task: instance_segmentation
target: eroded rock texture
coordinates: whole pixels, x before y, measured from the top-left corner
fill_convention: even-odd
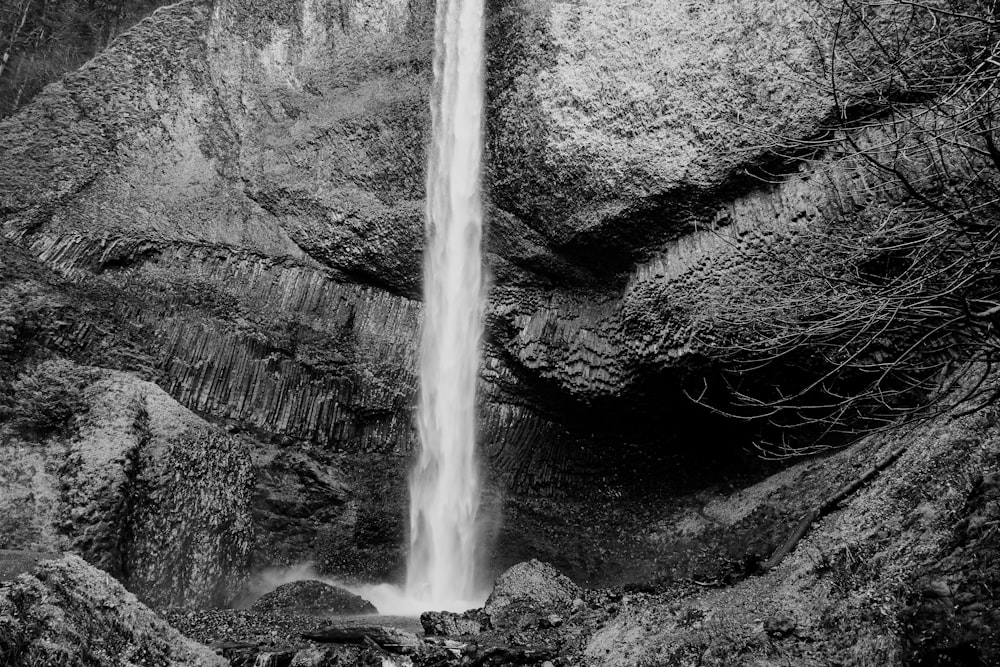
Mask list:
[[[251,607],[252,611],[267,613],[273,612],[321,616],[376,614],[378,610],[368,601],[343,589],[315,580],[303,580],[282,585],[258,599]]]
[[[902,432],[876,435],[824,459],[800,462],[783,472],[727,498],[713,499],[698,512],[663,523],[649,536],[670,551],[694,535],[699,548],[709,547],[711,531],[737,532],[745,520],[767,523],[762,510],[780,511],[814,494],[828,495],[833,487],[858,478],[858,464],[870,465],[900,447],[907,448],[898,460],[814,524],[796,548],[773,570],[727,586],[707,587],[689,584],[691,590],[655,595],[637,592],[622,598],[614,618],[589,638],[582,659],[588,664],[610,666],[654,664],[672,666],[698,664],[743,666],[787,663],[805,665],[892,665],[991,664],[998,654],[996,606],[987,592],[996,580],[996,560],[982,555],[995,547],[996,529],[986,529],[996,512],[997,412],[993,406],[976,414],[928,420]]]
[[[2,548],[42,550],[52,552],[72,551],[117,578],[147,603],[168,606],[200,606],[226,604],[242,591],[248,571],[253,539],[250,504],[253,474],[247,442],[209,425],[153,385],[120,372],[104,372],[86,391],[86,408],[71,435],[50,438],[44,444],[5,438],[3,450],[3,529]]]
[[[488,616],[493,627],[514,626],[523,614],[545,612],[567,612],[581,593],[579,587],[548,564],[535,560],[515,565],[504,572],[497,578],[492,591],[484,606],[483,610]]]
[[[397,568],[404,530],[405,471],[416,441],[412,422],[423,228],[423,165],[429,127],[433,2],[391,0],[278,2],[184,0],[154,13],[80,70],[51,86],[20,114],[0,121],[0,227],[4,236],[96,305],[53,339],[64,354],[142,373],[192,410],[255,436],[257,565],[313,560],[327,571],[384,577]],[[488,3],[488,260],[492,277],[482,375],[481,441],[498,507],[504,494],[618,499],[634,490],[673,489],[677,481],[678,435],[697,427],[707,445],[696,456],[733,461],[728,432],[685,402],[679,378],[699,357],[698,336],[715,329],[712,313],[692,307],[746,292],[734,276],[765,275],[776,248],[798,227],[821,224],[868,191],[855,166],[816,162],[771,184],[748,176],[788,162],[834,111],[833,92],[819,84],[829,60],[829,33],[840,9],[810,2],[577,2],[494,0]],[[531,507],[511,511],[502,525],[511,546],[553,518]],[[894,77],[864,78],[841,62],[844,100],[892,88]],[[933,74],[940,65],[918,35],[893,44],[917,72]],[[863,30],[852,31],[851,48],[878,68],[884,43]],[[903,15],[889,8],[879,17],[886,36]],[[499,554],[504,565],[531,554]]]
[[[44,561],[32,571],[0,586],[0,652],[6,664],[15,667],[49,664],[159,665],[167,667],[221,667],[229,663],[209,649],[181,635],[112,578],[75,556],[68,556],[58,560]]]

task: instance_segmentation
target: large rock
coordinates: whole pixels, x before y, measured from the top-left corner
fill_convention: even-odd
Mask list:
[[[85,411],[76,417],[75,432],[36,445],[12,439],[0,449],[0,459],[9,463],[0,473],[4,491],[0,505],[5,511],[0,526],[11,526],[0,539],[0,548],[70,550],[117,577],[146,602],[174,606],[222,605],[240,592],[247,576],[252,538],[249,497],[253,481],[250,454],[245,442],[204,422],[156,386],[125,373],[104,371],[84,393]]]
[[[5,666],[20,667],[54,664],[69,665],[105,665],[109,667],[130,667],[136,665],[161,665],[165,667],[223,667],[228,663],[206,647],[187,639],[158,617],[111,577],[74,556],[67,556],[61,559],[43,562],[32,572],[0,585],[0,652]]]
[[[228,434],[197,417],[156,386],[145,383],[139,388],[145,391],[143,435],[137,454],[131,513],[131,544],[125,559],[128,586],[146,600],[165,606],[199,606],[227,604],[241,591],[247,578],[253,540],[250,501],[254,481],[248,441]]]
[[[396,627],[377,625],[332,625],[302,633],[304,638],[319,642],[355,644],[364,644],[372,642],[389,652],[403,654],[411,654],[420,650],[424,645],[423,641],[413,633]]]
[[[496,627],[501,627],[509,624],[525,613],[559,612],[570,609],[580,594],[580,589],[574,582],[550,565],[534,559],[516,565],[503,572],[495,581],[494,588],[484,606],[484,612],[489,615],[491,623]]]
[[[264,613],[289,613],[323,617],[330,616],[364,614],[376,614],[378,610],[370,602],[344,589],[317,580],[309,580],[283,584],[260,598],[251,606],[251,610]]]
[[[876,435],[827,457],[799,462],[777,475],[703,509],[725,529],[759,502],[791,503],[825,486],[830,490],[811,503],[814,508],[839,487],[858,478],[872,462],[882,460],[903,445],[907,449],[893,464],[845,499],[829,516],[817,521],[775,569],[725,586],[699,588],[679,597],[673,588],[653,596],[629,595],[620,599],[619,611],[589,638],[581,663],[598,667],[634,667],[638,665],[704,664],[748,667],[766,664],[819,665],[990,665],[1000,659],[1000,609],[990,592],[1000,579],[995,555],[1000,538],[994,522],[1000,519],[1000,481],[992,473],[1000,460],[1000,412],[993,405],[975,414],[941,416],[919,422],[903,432]],[[976,379],[967,377],[958,392],[966,392]],[[795,531],[795,519],[785,523],[785,536]]]
[[[426,636],[462,636],[477,635],[490,629],[490,622],[489,615],[481,610],[471,610],[461,613],[444,611],[440,612],[423,612],[420,616],[420,622]]]

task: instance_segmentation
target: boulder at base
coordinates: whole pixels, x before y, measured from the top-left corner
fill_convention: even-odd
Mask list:
[[[524,613],[538,613],[558,611],[570,608],[580,593],[579,587],[567,577],[558,572],[554,567],[547,563],[533,559],[513,566],[500,575],[495,582],[493,591],[487,600],[484,609],[494,627],[502,627],[517,621]]]
[[[491,629],[489,616],[483,611],[477,609],[459,613],[445,611],[439,612],[425,612],[421,614],[420,621],[426,636],[443,636],[448,637],[477,635]]]
[[[33,571],[0,585],[0,662],[11,667],[30,667],[40,665],[103,665],[109,667],[128,667],[142,665],[169,667],[222,667],[228,663],[208,648],[184,637],[139,601],[110,575],[89,565],[77,556],[66,556],[57,560],[44,561]]]
[[[251,607],[252,611],[264,613],[280,613],[299,614],[319,617],[378,613],[376,608],[369,601],[346,590],[317,580],[306,580],[284,584],[258,599]]]

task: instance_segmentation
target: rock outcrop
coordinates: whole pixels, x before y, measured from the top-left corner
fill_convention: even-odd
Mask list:
[[[482,610],[469,610],[461,613],[442,611],[444,612],[423,612],[420,616],[421,625],[426,636],[446,637],[467,636],[477,635],[491,628],[489,615]]]
[[[996,551],[1000,452],[1000,412],[995,405],[977,413],[928,419],[901,432],[874,435],[828,456],[799,461],[762,481],[737,490],[718,488],[674,500],[683,504],[659,511],[659,521],[642,537],[669,555],[687,546],[706,562],[701,572],[608,589],[579,589],[548,564],[524,561],[500,576],[486,607],[461,614],[430,612],[420,617],[427,636],[415,647],[410,634],[346,620],[323,630],[317,618],[254,618],[252,613],[227,610],[170,613],[170,618],[198,639],[232,637],[231,645],[255,648],[280,632],[279,647],[296,633],[321,641],[381,644],[394,651],[400,635],[409,638],[415,665],[510,664],[665,665],[848,665],[994,664],[999,645],[995,629],[1000,615],[991,593],[997,582]],[[725,572],[732,557],[716,546],[716,534],[731,534],[731,544],[748,546],[748,525],[766,533],[776,525],[786,534],[795,528],[780,516],[782,512],[795,519],[833,497],[841,498],[807,532],[804,539],[771,571]],[[321,650],[272,648],[257,655],[305,658],[320,660]],[[856,484],[875,461],[889,461],[879,474]],[[855,489],[845,496],[834,492],[847,485]]]
[[[822,461],[800,462],[783,473],[704,507],[701,528],[694,517],[681,518],[674,527],[694,539],[717,523],[724,529],[769,505],[786,505],[801,492],[816,493],[816,487],[830,489],[857,478],[857,463],[870,464],[905,444],[909,448],[897,461],[818,522],[777,569],[727,586],[721,582],[681,585],[658,596],[638,591],[621,598],[613,618],[589,638],[583,657],[587,664],[612,666],[709,664],[745,666],[785,661],[794,664],[989,664],[998,653],[996,603],[981,596],[996,579],[994,560],[979,557],[995,542],[995,531],[982,531],[995,512],[996,481],[991,474],[1000,455],[998,410],[994,406],[976,414],[927,420],[898,433],[871,437]]]
[[[517,621],[518,616],[528,613],[550,613],[565,612],[571,609],[573,603],[581,594],[579,587],[549,564],[534,559],[514,566],[502,573],[496,580],[492,591],[482,610],[489,616],[491,624],[495,627],[504,627]]]
[[[253,436],[259,484],[254,495],[258,566],[314,560],[326,571],[386,577],[398,567],[404,527],[405,472],[416,441],[413,423],[423,220],[423,162],[428,137],[434,4],[430,0],[268,3],[183,0],[142,21],[84,67],[49,87],[18,114],[0,121],[0,230],[5,239],[64,278],[62,289],[89,304],[50,336],[62,354],[146,375],[185,406]],[[767,275],[776,251],[803,226],[820,225],[871,200],[863,176],[813,150],[830,117],[908,94],[946,67],[938,52],[959,50],[978,36],[949,30],[956,16],[915,13],[905,4],[881,10],[878,34],[850,31],[853,58],[892,73],[870,78],[830,54],[840,6],[782,0],[637,3],[488,1],[487,257],[493,279],[484,346],[481,439],[495,495],[623,497],[636,489],[673,491],[680,436],[696,428],[722,443],[730,434],[685,400],[680,377],[703,360],[698,337],[725,321],[710,306],[745,296],[741,277]],[[520,515],[508,511],[503,530],[517,537]],[[822,83],[837,66],[838,96]],[[806,147],[815,162],[796,167]],[[882,62],[890,46],[901,65]],[[776,171],[777,184],[756,179]]]
[[[125,667],[133,665],[162,665],[166,667],[223,667],[229,663],[207,648],[184,637],[142,604],[109,575],[71,555],[58,560],[44,561],[32,571],[0,585],[0,657],[5,665],[21,667],[49,664],[94,664]]]
[[[266,613],[276,613],[299,614],[314,616],[327,616],[377,614],[377,610],[370,602],[348,591],[320,581],[308,580],[284,584],[259,598],[251,607],[251,611]]]
[[[85,391],[86,408],[70,434],[36,444],[9,437],[0,452],[5,465],[3,472],[3,548],[75,552],[120,580],[146,603],[184,607],[224,604],[240,593],[247,577],[253,539],[250,504],[253,482],[252,461],[246,442],[209,425],[171,398],[160,388],[124,373],[103,371]]]

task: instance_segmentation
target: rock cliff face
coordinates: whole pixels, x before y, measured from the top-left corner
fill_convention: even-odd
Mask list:
[[[254,436],[256,565],[315,560],[327,571],[382,577],[400,565],[406,469],[416,441],[412,421],[423,223],[423,166],[429,128],[433,2],[391,0],[264,2],[183,0],[147,18],[83,68],[46,89],[27,109],[0,122],[0,229],[5,237],[96,306],[53,339],[65,355],[145,374],[189,409]],[[699,358],[693,336],[713,324],[687,307],[709,288],[724,301],[755,248],[831,216],[863,186],[847,167],[810,166],[774,185],[747,176],[793,159],[835,110],[834,92],[819,84],[829,62],[829,32],[838,12],[819,3],[638,0],[632,3],[493,0],[488,3],[488,263],[492,275],[481,401],[482,446],[497,499],[509,489],[523,495],[608,497],[677,484],[678,435],[697,427],[722,442],[728,431],[682,401],[678,377]],[[870,82],[841,64],[847,102],[893,90],[896,72]],[[893,44],[920,73],[939,67],[919,38]],[[850,34],[854,52],[878,64],[877,37],[858,29]],[[525,514],[507,511],[506,531],[517,535]],[[900,16],[887,9],[880,25],[887,36]],[[526,554],[497,556],[506,563]]]
[[[728,498],[710,501],[696,514],[665,522],[656,529],[667,551],[704,530],[732,531],[765,509],[785,509],[818,493],[839,477],[838,485],[857,478],[858,465],[867,466],[903,446],[899,460],[816,522],[791,554],[770,572],[743,579],[734,585],[670,591],[662,596],[635,591],[621,598],[617,616],[589,638],[582,660],[588,664],[611,666],[655,664],[669,666],[699,664],[744,666],[764,664],[853,665],[992,664],[998,655],[996,603],[978,598],[999,575],[994,560],[980,555],[995,546],[997,531],[985,528],[997,513],[997,411],[992,406],[979,413],[925,421],[897,434],[879,434],[823,459],[804,462]]]
[[[211,426],[174,401],[158,387],[120,372],[101,372],[85,390],[85,407],[72,434],[38,443],[4,435],[2,484],[4,488],[1,548],[75,552],[118,579],[147,603],[165,606],[203,606],[227,603],[241,592],[248,572],[253,537],[250,504],[253,476],[247,442]]]

